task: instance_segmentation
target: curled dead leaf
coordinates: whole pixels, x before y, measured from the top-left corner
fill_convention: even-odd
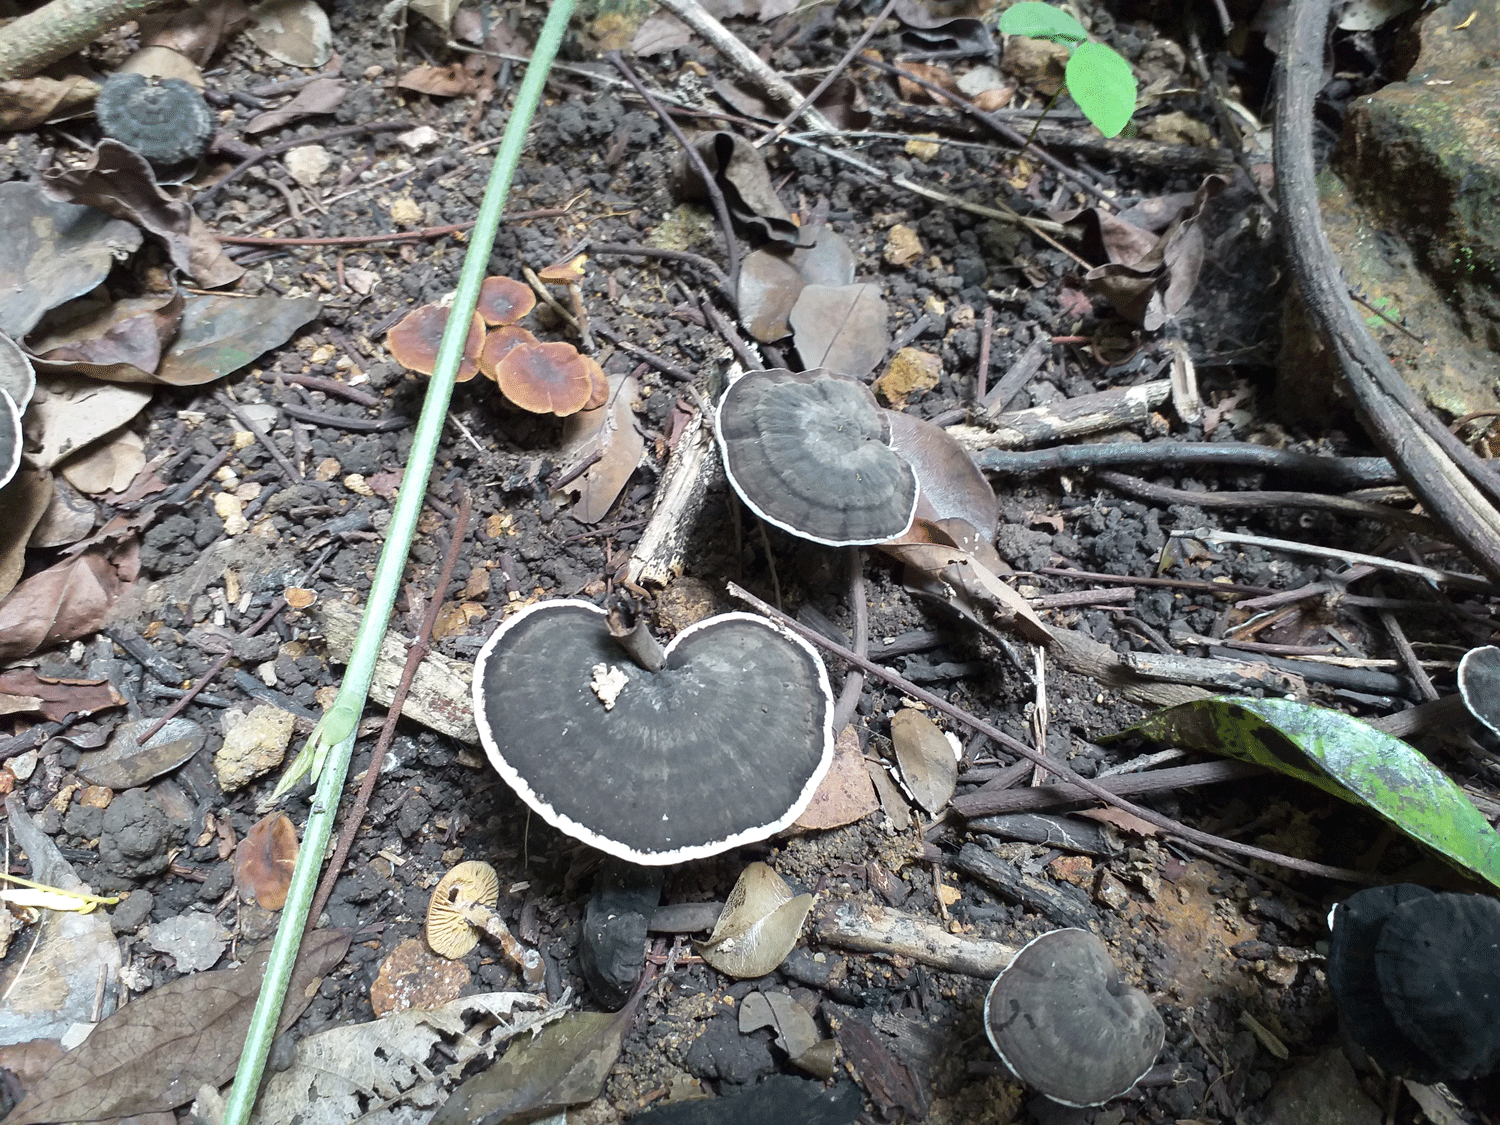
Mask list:
[[[737,979],[750,979],[764,976],[780,965],[795,946],[814,899],[811,894],[794,895],[786,882],[768,865],[756,862],[747,866],[740,876],[708,941],[700,945],[700,952],[706,962],[719,971]]]

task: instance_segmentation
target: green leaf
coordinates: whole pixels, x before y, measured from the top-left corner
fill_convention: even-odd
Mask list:
[[[1099,43],[1085,42],[1074,51],[1066,66],[1066,86],[1078,107],[1108,138],[1118,135],[1130,119],[1135,108],[1137,89],[1135,77],[1127,61],[1111,48]]]
[[[1369,808],[1411,838],[1429,846],[1450,861],[1500,888],[1500,837],[1457,786],[1412,747],[1351,716],[1291,700],[1215,697],[1160,711],[1135,728],[1153,740],[1248,761],[1311,783],[1345,800]]]
[[[999,19],[998,28],[1003,34],[1018,35],[1074,45],[1087,42],[1087,32],[1076,19],[1064,11],[1036,0],[1022,0],[1006,10]]]

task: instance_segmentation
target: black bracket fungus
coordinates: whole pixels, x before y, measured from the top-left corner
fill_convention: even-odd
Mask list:
[[[987,1035],[995,1051],[1016,1077],[1056,1102],[1075,1107],[1101,1105],[1128,1092],[1152,1067],[1165,1039],[1165,1023],[1146,995],[1122,979],[1101,939],[1082,929],[1059,929],[1041,935],[1022,948],[994,982],[986,998],[984,1016]]]
[[[197,159],[203,152],[212,133],[214,124],[211,110],[202,96],[192,85],[182,79],[150,77],[133,73],[115,73],[104,82],[95,102],[95,116],[102,134],[135,150],[155,165],[174,165]]]
[[[1500,1069],[1500,901],[1481,895],[1436,893],[1410,883],[1360,891],[1332,910],[1328,978],[1345,1035],[1384,1071],[1424,1083],[1483,1077]]]
[[[891,426],[870,390],[859,382],[820,368],[800,373],[775,369],[748,373],[729,386],[718,405],[716,430],[728,479],[743,501],[762,519],[799,537],[832,546],[872,545],[897,538],[910,529],[917,507],[919,486],[913,469],[891,446]]]
[[[477,657],[474,679],[475,718],[490,763],[526,803],[555,828],[619,859],[654,866],[704,858],[771,835],[790,824],[804,810],[833,759],[832,696],[825,668],[812,646],[763,619],[738,612],[705,619],[680,632],[665,648],[657,671],[640,667],[611,633],[605,611],[583,600],[564,599],[527,606],[498,628]]]

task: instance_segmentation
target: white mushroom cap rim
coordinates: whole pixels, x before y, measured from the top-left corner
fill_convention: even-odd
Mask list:
[[[1121,978],[1104,945],[1094,934],[1078,929],[1058,929],[1039,936],[1023,947],[996,979],[987,994],[984,1011],[986,1033],[998,1056],[1019,1079],[1060,1104],[1078,1107],[1101,1105],[1128,1092],[1152,1067],[1165,1039],[1165,1023],[1148,998]]]
[[[809,644],[759,617],[738,612],[710,618],[681,631],[665,648],[666,666],[649,673],[633,663],[608,632],[605,611],[585,601],[565,599],[528,606],[498,628],[477,657],[474,679],[474,714],[486,755],[498,773],[534,811],[560,831],[618,858],[646,865],[662,865],[711,856],[780,831],[802,813],[833,760],[832,693],[822,661]],[[608,709],[594,689],[594,669],[602,663],[625,678]]]
[[[821,368],[799,373],[775,369],[744,374],[722,395],[716,415],[716,432],[728,479],[741,499],[762,519],[797,536],[830,546],[871,545],[897,538],[910,529],[917,508],[918,486],[914,469],[890,447],[891,427],[868,388],[856,381]]]

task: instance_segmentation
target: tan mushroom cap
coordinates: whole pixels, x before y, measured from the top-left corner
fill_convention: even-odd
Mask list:
[[[538,271],[537,277],[545,283],[554,285],[576,283],[582,280],[585,272],[584,268],[588,260],[586,255],[580,254],[570,260],[551,264]]]
[[[589,361],[569,343],[522,344],[508,351],[496,365],[495,376],[501,391],[512,404],[533,413],[552,413],[560,417],[578,413],[594,395],[595,385]]]
[[[452,959],[464,956],[478,943],[479,932],[466,918],[462,909],[464,904],[475,904],[493,909],[498,902],[499,892],[498,875],[492,866],[481,861],[465,861],[452,868],[441,878],[430,899],[425,928],[426,938],[431,949],[440,956]]]
[[[414,309],[388,331],[386,338],[387,348],[399,364],[414,372],[430,376],[434,371],[440,343],[450,312],[449,308],[436,304],[427,304]],[[457,383],[471,380],[478,372],[477,358],[484,341],[484,322],[476,312],[471,315],[470,326],[456,378]]]
[[[477,361],[479,371],[492,380],[497,380],[496,372],[499,363],[510,351],[519,346],[541,343],[530,331],[517,325],[503,325],[491,329],[486,335],[483,347],[479,353]]]
[[[513,325],[533,310],[537,297],[526,283],[504,276],[496,275],[487,278],[482,282],[476,311],[488,325]]]

